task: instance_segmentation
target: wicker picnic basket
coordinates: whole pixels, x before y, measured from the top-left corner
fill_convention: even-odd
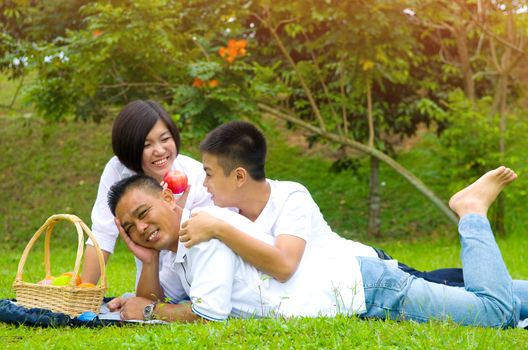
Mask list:
[[[17,304],[30,308],[36,307],[48,309],[56,312],[61,312],[73,317],[87,311],[98,313],[106,288],[106,281],[104,257],[98,244],[90,230],[77,216],[68,214],[59,214],[49,217],[40,229],[36,232],[27,245],[21,257],[13,287],[16,292]],[[46,231],[44,247],[44,259],[46,278],[51,277],[50,262],[50,238],[56,223],[62,220],[69,221],[75,225],[78,235],[78,246],[76,259],[72,277],[68,286],[43,285],[23,281],[23,269],[30,251],[41,234]],[[97,253],[101,274],[99,285],[92,288],[78,288],[76,284],[76,278],[79,274],[83,252],[84,238],[83,231],[91,238]]]

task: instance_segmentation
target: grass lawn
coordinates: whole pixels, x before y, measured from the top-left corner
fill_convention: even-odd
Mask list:
[[[233,320],[223,323],[180,325],[111,327],[97,329],[33,328],[0,324],[0,344],[9,349],[46,348],[166,348],[180,346],[187,348],[403,348],[479,349],[484,348],[524,348],[528,342],[528,332],[518,329],[506,331],[458,326],[445,322],[428,323],[364,321],[353,318],[338,317],[334,319],[250,320]],[[49,125],[34,117],[23,117],[0,110],[0,231],[0,294],[2,298],[15,298],[11,287],[22,251],[33,234],[49,215],[57,213],[75,213],[90,226],[90,212],[97,189],[99,175],[110,156],[110,120],[100,124],[71,122]],[[270,142],[268,177],[301,181],[310,189],[332,227],[344,236],[382,247],[396,258],[420,269],[460,266],[458,241],[455,230],[433,206],[390,170],[382,166],[384,208],[383,227],[385,239],[375,241],[366,236],[367,179],[368,167],[361,167],[357,174],[347,171],[338,174],[329,172],[330,163],[321,157],[304,155],[302,149],[289,147],[282,134],[271,130],[267,132]],[[528,267],[524,260],[528,253],[521,217],[509,218],[509,226],[514,228],[507,237],[498,240],[513,278],[528,278]],[[107,295],[112,296],[133,290],[135,271],[133,259],[122,242],[118,242],[116,252],[111,258],[107,271],[109,289]],[[56,274],[73,269],[77,239],[74,230],[66,223],[57,226],[52,239],[52,271]],[[417,148],[400,159],[447,200],[449,193],[442,192],[442,181],[435,178],[435,168],[442,165],[420,161],[431,148]],[[35,246],[26,265],[24,280],[33,281],[43,278],[43,239]],[[196,142],[184,138],[184,153],[197,157]],[[512,203],[513,211],[525,204]],[[515,186],[522,187],[525,180],[520,179]]]

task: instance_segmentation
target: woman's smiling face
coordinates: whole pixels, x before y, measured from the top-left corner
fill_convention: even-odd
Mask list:
[[[177,155],[177,151],[175,142],[170,131],[162,120],[158,120],[152,128],[145,139],[141,165],[144,173],[147,175],[152,177],[159,181],[161,181],[166,173],[169,172]]]

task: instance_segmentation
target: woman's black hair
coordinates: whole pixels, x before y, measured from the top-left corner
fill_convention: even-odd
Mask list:
[[[170,116],[160,104],[151,100],[137,100],[129,103],[119,113],[114,122],[112,132],[112,146],[114,153],[123,164],[128,168],[138,173],[144,173],[141,165],[145,139],[157,121],[161,120],[169,130],[176,144],[176,152],[179,153],[181,140],[178,128]]]

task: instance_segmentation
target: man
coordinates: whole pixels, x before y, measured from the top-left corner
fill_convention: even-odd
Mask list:
[[[519,301],[512,291],[513,283],[506,269],[486,218],[487,210],[501,190],[517,177],[510,169],[501,167],[487,173],[473,184],[452,197],[449,205],[461,218],[459,226],[462,246],[462,261],[466,283],[465,289],[428,282],[410,275],[378,258],[355,257],[345,248],[321,259],[318,255],[305,254],[294,276],[285,284],[269,278],[237,256],[219,240],[214,239],[200,243],[187,250],[180,241],[179,233],[183,214],[170,192],[161,188],[156,181],[140,175],[123,180],[112,188],[109,195],[109,205],[116,216],[120,234],[137,257],[144,262],[136,298],[118,300],[110,306],[121,310],[122,318],[129,319],[157,318],[171,321],[222,320],[230,316],[238,317],[283,315],[288,316],[348,315],[356,313],[368,317],[417,320],[448,319],[461,324],[501,327],[514,326],[519,318]],[[215,207],[205,210],[213,217],[212,224],[233,226],[246,233],[265,239],[256,224],[231,211]],[[155,304],[167,297],[179,302],[187,296],[191,299],[191,304]],[[159,250],[169,249],[172,253],[160,265]]]

